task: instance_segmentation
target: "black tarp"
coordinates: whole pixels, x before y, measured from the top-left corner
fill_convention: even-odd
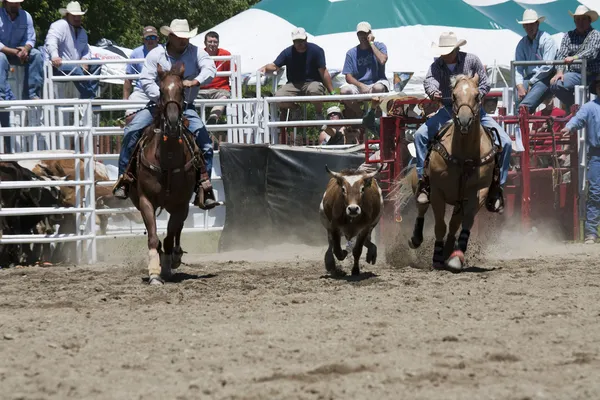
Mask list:
[[[326,163],[333,171],[339,171],[345,168],[357,168],[364,160],[364,154],[334,152],[283,146],[232,144],[222,144],[220,148],[220,161],[226,201],[226,219],[220,241],[219,251],[239,249],[260,248],[270,245],[285,243],[320,245],[326,243],[326,233],[320,222],[318,212],[320,203],[327,184],[330,178],[325,169]]]

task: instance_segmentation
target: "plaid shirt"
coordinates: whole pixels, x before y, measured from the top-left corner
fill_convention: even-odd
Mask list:
[[[452,105],[451,96],[451,85],[450,80],[451,76],[463,74],[473,76],[476,72],[479,76],[479,90],[482,96],[486,95],[490,90],[490,86],[486,70],[485,70],[481,61],[476,55],[459,51],[458,55],[457,64],[454,72],[451,72],[445,62],[440,57],[433,62],[430,67],[424,81],[424,89],[427,95],[431,97],[436,94],[441,94],[443,105]]]
[[[600,48],[600,32],[590,27],[589,31],[581,35],[575,30],[569,31],[564,35],[558,52],[556,58],[558,60],[564,60],[565,57],[577,55],[579,58],[588,60],[587,67],[587,73],[596,73],[600,72],[600,59],[597,58]],[[581,72],[581,64],[577,65],[570,65],[568,70],[571,72]],[[559,71],[565,70],[565,65],[559,65],[555,67]]]

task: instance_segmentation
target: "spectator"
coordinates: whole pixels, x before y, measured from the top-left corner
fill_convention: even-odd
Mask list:
[[[573,61],[583,59],[588,60],[586,72],[587,76],[586,78],[592,93],[592,88],[595,77],[600,71],[600,60],[598,56],[600,48],[600,33],[590,25],[598,19],[598,12],[589,10],[585,5],[579,5],[574,13],[568,12],[574,19],[576,29],[567,32],[563,37],[557,56],[557,60],[563,60],[568,65],[569,71],[565,72],[565,65],[560,65],[556,67],[557,72],[552,78],[550,82],[552,91],[569,110],[574,103],[574,87],[581,84],[582,80],[581,73],[581,65],[570,65]]]
[[[554,122],[554,118],[564,118],[567,114],[563,109],[554,106],[554,95],[549,91],[544,96],[541,103],[545,105],[545,108],[539,111],[535,112],[535,116],[551,117],[550,120],[550,124],[547,122],[542,122],[534,123],[531,130],[535,133],[558,133],[561,129],[562,124],[559,122]],[[553,150],[553,143],[552,139],[547,139],[545,140],[535,140],[534,152],[548,152]],[[540,167],[544,168],[550,165],[551,158],[547,155],[536,155],[534,162]],[[561,150],[561,146],[556,146],[556,150]]]
[[[519,42],[516,48],[515,57],[515,61],[527,61],[554,60],[557,53],[557,47],[551,35],[546,32],[539,29],[539,26],[545,19],[544,15],[539,18],[535,10],[529,9],[524,11],[522,20],[517,22],[523,26],[526,34]],[[546,92],[549,92],[550,81],[554,71],[554,67],[547,65],[540,65],[536,66],[516,66],[516,81],[518,100],[520,101],[519,106],[527,106],[530,113],[533,113],[540,104]]]
[[[390,88],[390,84],[385,75],[385,65],[388,58],[387,53],[387,49],[384,43],[375,41],[375,38],[371,30],[371,25],[367,22],[360,22],[356,27],[359,44],[347,51],[344,65],[342,73],[345,74],[346,83],[340,88],[341,94],[348,95],[389,92]],[[344,101],[346,111],[351,110],[353,115],[361,115],[360,102],[354,101]]]
[[[600,97],[596,97],[595,99],[584,104],[560,132],[566,135],[571,134],[587,125],[586,135],[588,166],[587,178],[588,182],[588,196],[586,204],[586,220],[584,230],[586,244],[592,244],[596,242],[598,234],[598,226],[600,222]],[[598,89],[600,89],[600,80],[597,75],[592,83],[592,92],[598,96]]]
[[[40,98],[43,81],[43,59],[40,51],[34,48],[36,40],[36,36],[31,15],[20,7],[23,0],[2,0],[3,7],[0,11],[0,100],[7,100],[7,89],[9,89],[8,78],[9,66],[26,64],[25,77],[22,98],[35,100]]]
[[[143,29],[142,34],[143,44],[135,48],[130,55],[129,59],[145,59],[148,53],[152,50],[157,47],[159,43],[158,32],[156,28],[152,26],[147,26]],[[134,82],[130,79],[125,79],[123,90],[123,99],[146,103],[150,100],[143,90],[139,78]],[[126,70],[126,74],[140,74],[144,63],[136,63],[134,64],[127,64]],[[138,109],[126,110],[126,117],[137,110]]]
[[[319,136],[319,145],[335,145],[346,144],[344,129],[345,130],[344,126],[335,125],[331,126],[323,125],[322,129]],[[327,109],[327,113],[326,120],[338,120],[343,119],[341,109],[337,106],[332,106]]]
[[[100,65],[94,65],[90,66],[85,64],[75,65],[62,65],[63,60],[91,60],[91,54],[87,33],[82,26],[82,16],[88,11],[82,11],[80,5],[77,1],[73,1],[68,4],[66,8],[60,8],[59,11],[63,18],[51,24],[46,38],[45,45],[46,52],[52,63],[56,75],[59,71],[62,75],[81,76],[88,74],[95,74],[100,71]],[[73,82],[79,92],[82,99],[91,99],[95,98],[99,82],[98,80],[91,80],[89,81],[75,81]]]
[[[307,42],[307,34],[303,28],[297,28],[292,31],[293,45],[283,50],[273,63],[268,64],[259,69],[263,73],[278,71],[284,66],[286,66],[287,83],[277,90],[275,97],[306,95],[313,96],[324,95],[328,92],[333,95],[333,87],[330,74],[327,69],[324,50],[316,44]],[[280,103],[280,107],[284,109],[291,109],[295,119],[299,119],[299,106],[294,103]],[[315,109],[317,114],[316,119],[323,119],[322,110],[322,103],[315,103]]]
[[[199,98],[208,99],[227,99],[231,97],[230,77],[226,76],[217,76],[208,84],[201,87],[198,96]],[[231,56],[230,52],[219,47],[219,36],[217,32],[211,31],[205,35],[204,42],[205,46],[204,50],[211,56]],[[206,124],[214,124],[219,120],[225,108],[224,104],[212,107]],[[221,61],[215,61],[217,72],[227,72],[231,70],[231,64],[229,60],[223,60]]]

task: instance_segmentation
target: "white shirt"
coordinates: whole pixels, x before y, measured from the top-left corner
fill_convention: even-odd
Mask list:
[[[76,36],[75,29],[64,18],[51,24],[45,40],[45,44],[46,56],[50,58],[60,57],[64,60],[78,60],[91,58],[91,52],[88,43],[88,38],[87,33],[84,28],[79,28]]]

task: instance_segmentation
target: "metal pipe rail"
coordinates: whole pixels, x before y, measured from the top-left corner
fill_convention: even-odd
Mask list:
[[[94,184],[94,180],[89,180],[65,181],[49,180],[47,181],[6,181],[0,182],[0,189],[14,189],[29,188],[52,187],[75,186],[90,186]]]
[[[13,216],[36,215],[51,215],[83,213],[93,212],[93,209],[89,208],[61,207],[31,207],[31,209],[21,208],[6,208],[0,209],[0,216]]]
[[[0,239],[0,244],[12,244],[35,243],[41,244],[42,243],[69,242],[79,241],[86,240],[93,240],[97,237],[92,234],[83,235],[71,234],[57,234],[53,235],[3,235]]]

